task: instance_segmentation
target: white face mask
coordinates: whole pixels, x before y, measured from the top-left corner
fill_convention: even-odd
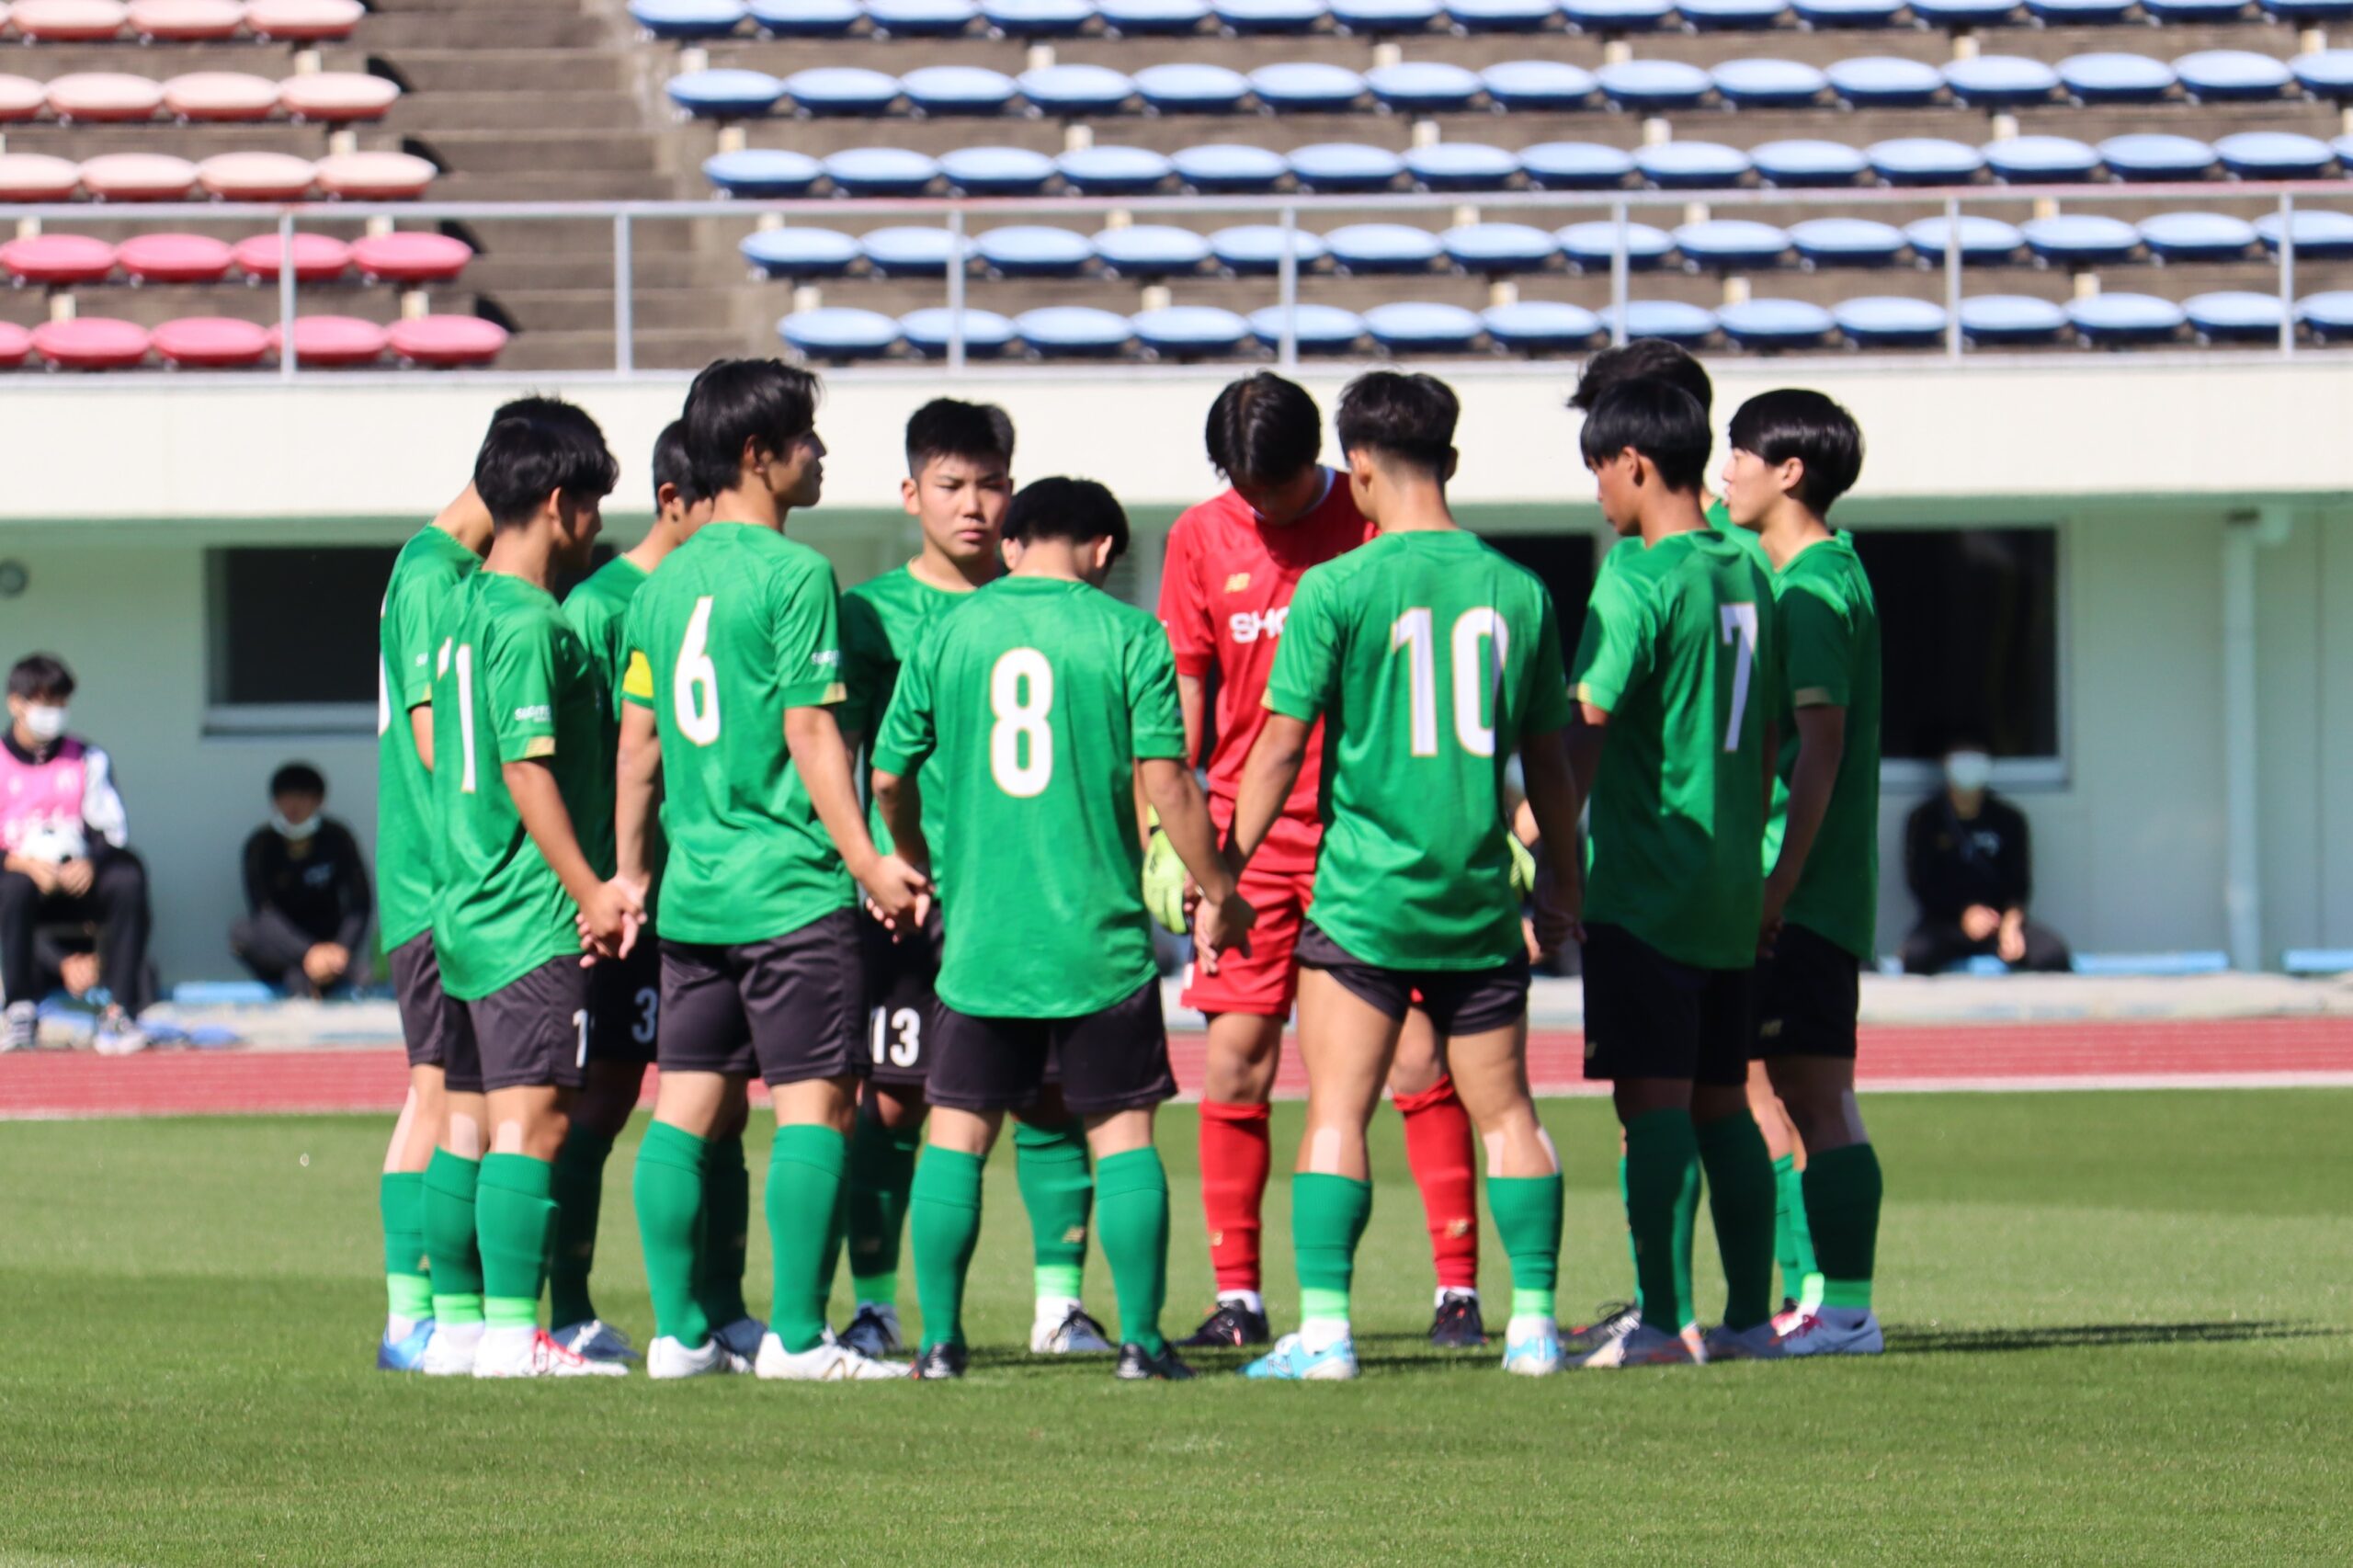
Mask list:
[[[44,742],[52,741],[63,734],[67,726],[69,710],[66,706],[28,704],[23,714],[26,728],[39,740]]]
[[[1988,754],[1976,751],[1961,751],[1949,754],[1946,763],[1946,777],[1949,784],[1953,790],[1965,792],[1982,792],[1990,783],[1992,759]]]
[[[316,813],[299,824],[291,822],[279,812],[273,809],[270,819],[273,829],[281,836],[292,842],[302,842],[314,836],[320,826],[320,818]]]

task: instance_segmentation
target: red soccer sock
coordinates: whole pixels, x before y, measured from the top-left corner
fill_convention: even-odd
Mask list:
[[[1218,1292],[1260,1290],[1261,1210],[1271,1167],[1269,1107],[1264,1104],[1238,1104],[1204,1100],[1200,1107],[1199,1144],[1205,1220]]]
[[[1479,1241],[1472,1122],[1449,1077],[1442,1077],[1430,1089],[1394,1100],[1403,1118],[1407,1159],[1425,1207],[1438,1284],[1441,1290],[1476,1290]]]

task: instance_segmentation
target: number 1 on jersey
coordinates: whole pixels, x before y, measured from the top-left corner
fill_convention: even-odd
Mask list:
[[[1748,603],[1737,603],[1720,606],[1722,642],[1737,644],[1736,659],[1731,710],[1723,748],[1728,754],[1738,750],[1758,639],[1757,606]]]
[[[470,644],[455,647],[453,659],[460,739],[461,764],[460,787],[461,793],[472,794],[477,790],[477,763],[475,754],[475,726],[473,708],[473,649]]]

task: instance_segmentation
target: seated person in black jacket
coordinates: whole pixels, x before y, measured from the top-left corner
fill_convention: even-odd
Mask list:
[[[1981,745],[1963,744],[1951,748],[1945,760],[1947,789],[1914,810],[1907,823],[1904,855],[1907,882],[1919,906],[1920,919],[1903,944],[1902,958],[1906,973],[1939,973],[1972,957],[1993,954],[2015,970],[2067,971],[2073,960],[2064,940],[2027,915],[2031,890],[2030,842],[2024,814],[1990,791],[1991,757]]]
[[[291,994],[321,994],[366,972],[363,946],[372,914],[372,895],[364,857],[353,835],[343,824],[322,814],[327,789],[323,775],[306,763],[289,763],[270,779],[271,822],[250,835],[242,855],[248,915],[231,926],[231,949],[257,979]]]

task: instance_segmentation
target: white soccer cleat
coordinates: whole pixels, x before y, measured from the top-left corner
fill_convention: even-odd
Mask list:
[[[1032,1354],[1052,1355],[1110,1353],[1116,1350],[1100,1324],[1075,1302],[1041,1302],[1030,1334],[1029,1346]]]
[[[688,1349],[674,1336],[658,1336],[651,1343],[646,1355],[647,1376],[655,1380],[678,1380],[711,1375],[742,1374],[752,1369],[749,1360],[733,1352],[714,1335],[699,1349]]]
[[[143,1051],[151,1043],[149,1037],[119,1006],[109,1006],[101,1015],[93,1038],[94,1048],[98,1054],[108,1056],[125,1056]]]
[[[419,1363],[419,1370],[426,1376],[467,1376],[472,1372],[485,1328],[482,1323],[456,1324],[438,1322]]]
[[[1884,1352],[1883,1334],[1873,1312],[1868,1310],[1824,1308],[1808,1315],[1782,1339],[1781,1352],[1784,1357],[1839,1355],[1877,1355]]]
[[[1688,1366],[1700,1364],[1682,1335],[1668,1333],[1639,1323],[1623,1336],[1597,1349],[1576,1364],[1582,1369],[1603,1369],[1651,1366]]]
[[[508,1379],[552,1377],[626,1377],[628,1369],[624,1362],[592,1360],[559,1344],[545,1331],[533,1326],[493,1329],[483,1333],[471,1374],[477,1379]]]
[[[594,1318],[551,1331],[551,1336],[557,1344],[588,1359],[626,1363],[642,1358],[624,1331]]]
[[[4,1017],[0,1017],[0,1053],[34,1050],[38,1043],[39,1017],[37,1005],[29,1002],[19,1002],[7,1005]]]
[[[712,1330],[712,1337],[743,1361],[748,1369],[758,1356],[761,1345],[768,1331],[764,1321],[746,1315]]]
[[[903,1334],[893,1303],[872,1302],[859,1304],[851,1323],[839,1337],[846,1346],[870,1358],[881,1358],[904,1347]]]
[[[1779,1359],[1784,1354],[1779,1336],[1769,1320],[1735,1332],[1722,1324],[1710,1329],[1704,1338],[1704,1361],[1711,1363],[1720,1361]]]
[[[763,1337],[755,1365],[756,1375],[763,1380],[804,1381],[873,1381],[907,1378],[912,1370],[907,1363],[882,1360],[864,1355],[837,1341],[829,1332],[818,1345],[798,1354],[784,1350],[779,1336],[771,1331]]]
[[[1358,1378],[1359,1368],[1354,1353],[1352,1335],[1344,1334],[1320,1348],[1310,1349],[1303,1334],[1295,1333],[1282,1335],[1268,1353],[1246,1364],[1241,1370],[1244,1378],[1260,1381],[1349,1381]]]
[[[1511,1318],[1506,1330],[1506,1346],[1502,1362],[1504,1371],[1532,1376],[1553,1374],[1563,1368],[1564,1358],[1558,1324],[1552,1317],[1532,1316]]]

